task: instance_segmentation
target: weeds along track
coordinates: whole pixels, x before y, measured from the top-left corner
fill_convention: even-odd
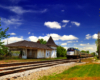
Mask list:
[[[64,59],[60,60],[56,60],[44,61],[30,62],[19,63],[7,64],[3,64],[1,65],[0,63],[0,77],[10,74],[17,73],[18,72],[22,72],[28,70],[39,68],[51,66],[65,63],[72,62],[77,62],[80,60],[78,59],[72,59],[70,60]]]

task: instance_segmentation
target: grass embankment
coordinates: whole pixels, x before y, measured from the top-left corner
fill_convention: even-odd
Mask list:
[[[49,76],[45,76],[42,78],[38,80],[87,80],[85,79],[92,80],[100,80],[100,64],[87,64],[85,65],[75,66],[67,70],[62,73],[58,74],[53,74]]]
[[[0,60],[0,64],[6,63],[17,62],[23,62],[36,61],[40,61],[51,60],[64,59],[68,59],[65,57],[51,58],[41,59],[20,59],[16,57],[15,57],[13,58],[9,59],[11,58],[8,59]]]

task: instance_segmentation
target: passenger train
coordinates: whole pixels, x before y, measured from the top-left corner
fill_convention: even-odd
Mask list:
[[[79,50],[74,48],[68,48],[67,50],[67,54],[66,55],[67,59],[73,58],[76,59],[82,57],[83,58],[88,57],[92,57],[93,55],[87,53],[83,53]]]

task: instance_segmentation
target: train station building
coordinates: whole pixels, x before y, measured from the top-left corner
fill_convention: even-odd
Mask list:
[[[13,51],[18,51],[21,53],[19,54],[15,54],[13,53],[12,52],[13,56],[18,56],[24,59],[31,58],[31,59],[34,58],[56,58],[57,56],[57,49],[56,51],[57,47],[57,46],[52,38],[53,37],[50,37],[46,44],[41,44],[38,42],[27,41],[25,40],[13,43],[5,45],[7,46],[5,47],[8,47],[10,51],[15,52]]]

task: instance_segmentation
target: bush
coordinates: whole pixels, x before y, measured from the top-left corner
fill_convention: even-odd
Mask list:
[[[57,57],[66,57],[67,50],[61,46],[58,46],[57,49]]]

